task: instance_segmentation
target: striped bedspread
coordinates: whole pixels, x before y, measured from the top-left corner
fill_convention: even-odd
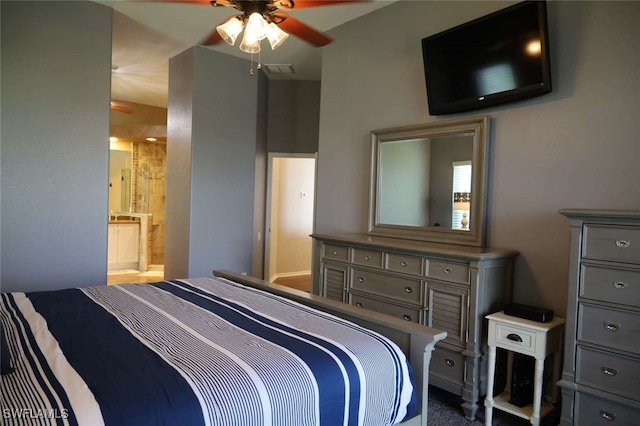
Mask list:
[[[0,376],[1,423],[8,425],[56,424],[61,425],[219,425],[223,426],[388,425],[400,422],[411,413],[415,398],[409,365],[399,348],[383,336],[344,320],[277,296],[223,279],[203,278],[134,285],[103,286],[43,292],[1,294],[0,313],[10,352],[14,372]]]

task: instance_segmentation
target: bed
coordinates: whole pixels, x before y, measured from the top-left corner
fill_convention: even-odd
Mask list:
[[[447,336],[444,332],[412,324],[227,271],[214,271],[215,277],[38,292],[2,294],[0,302],[3,347],[0,398],[2,423],[7,425],[38,424],[75,425],[225,425],[426,425],[428,364],[435,343]]]

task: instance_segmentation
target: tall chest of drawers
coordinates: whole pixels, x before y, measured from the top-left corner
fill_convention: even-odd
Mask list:
[[[432,243],[371,236],[364,234],[334,235],[314,234],[313,289],[315,294],[446,331],[448,336],[435,347],[430,365],[430,384],[462,396],[464,412],[468,418],[474,418],[478,408],[478,402],[486,390],[487,333],[485,315],[501,310],[511,299],[513,263],[516,251]]]
[[[571,240],[565,349],[562,379],[559,383],[562,394],[562,406],[561,425],[589,426],[594,425],[637,425],[640,421],[640,212],[564,209],[559,212],[569,218]]]

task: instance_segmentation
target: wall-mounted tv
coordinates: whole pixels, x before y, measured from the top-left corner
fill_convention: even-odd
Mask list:
[[[422,39],[423,58],[429,110],[430,115],[442,115],[479,109],[545,94],[551,92],[551,84],[546,5],[546,1],[525,1],[450,29]]]

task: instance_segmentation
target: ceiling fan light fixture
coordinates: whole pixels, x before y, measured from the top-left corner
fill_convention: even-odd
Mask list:
[[[225,42],[232,46],[234,45],[238,35],[242,32],[244,25],[242,21],[238,17],[234,17],[223,24],[217,26],[216,29],[218,33],[222,38]]]
[[[272,49],[273,51],[282,44],[290,35],[284,31],[277,26],[273,21],[267,25],[266,35]]]
[[[246,24],[244,38],[246,38],[249,43],[262,40],[267,37],[267,30],[268,26],[266,21],[262,15],[257,12],[253,12],[249,17]]]
[[[242,41],[239,47],[241,51],[252,54],[260,52],[260,40],[254,38],[249,36],[247,31],[245,31]]]

